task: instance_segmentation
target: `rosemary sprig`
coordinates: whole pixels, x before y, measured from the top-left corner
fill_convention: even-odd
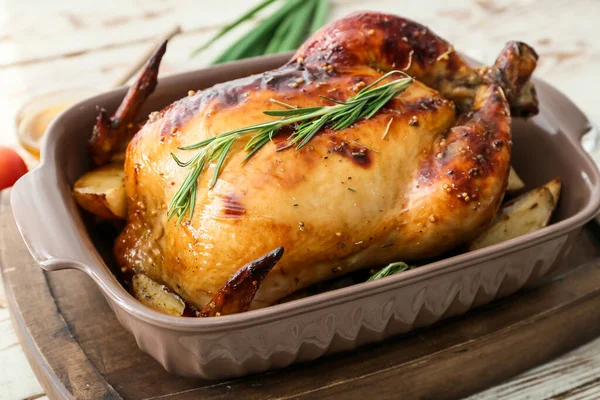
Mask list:
[[[367,281],[373,281],[385,277],[401,272],[415,268],[414,266],[410,266],[403,262],[396,262],[390,264],[379,271],[370,277]]]
[[[270,141],[283,127],[292,126],[294,130],[290,135],[290,144],[286,147],[296,146],[296,150],[300,150],[320,131],[327,126],[334,130],[345,129],[361,119],[370,119],[390,100],[408,88],[414,80],[402,71],[392,71],[385,74],[344,102],[328,99],[335,105],[299,108],[274,100],[275,104],[282,105],[288,108],[281,110],[264,111],[265,115],[283,118],[225,132],[194,144],[178,148],[182,150],[200,150],[187,162],[181,161],[175,154],[171,154],[176,163],[181,167],[190,169],[190,172],[169,204],[168,219],[177,216],[179,224],[186,215],[193,216],[199,176],[212,162],[216,162],[215,172],[210,184],[210,189],[215,185],[228,153],[234,142],[244,136],[254,133],[244,148],[248,153],[242,162],[245,162]],[[400,75],[403,77],[380,85],[380,83],[393,75]]]

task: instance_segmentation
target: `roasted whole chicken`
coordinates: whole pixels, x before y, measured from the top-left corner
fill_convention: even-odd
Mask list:
[[[528,117],[538,113],[537,97],[530,79],[538,58],[534,50],[522,42],[509,42],[491,67],[473,68],[452,46],[424,26],[401,17],[377,13],[356,13],[330,24],[318,31],[279,69],[214,86],[179,100],[151,117],[130,142],[126,152],[125,178],[128,206],[126,226],[116,242],[115,253],[121,269],[144,274],[165,285],[207,316],[228,314],[270,305],[303,288],[362,268],[375,267],[399,260],[412,261],[434,257],[475,239],[493,220],[505,194],[511,159],[511,116]],[[301,150],[288,146],[288,134],[281,132],[245,163],[247,137],[237,141],[230,150],[215,186],[211,187],[215,162],[199,178],[193,213],[179,222],[168,216],[168,206],[190,171],[177,164],[171,154],[185,160],[193,154],[179,148],[230,130],[275,119],[262,112],[279,108],[277,101],[302,108],[330,104],[330,99],[345,101],[390,70],[401,70],[415,79],[408,89],[387,103],[377,114],[341,130],[323,129]],[[128,133],[101,115],[92,142],[99,165],[105,162],[113,145]],[[146,82],[131,89],[146,96],[150,85]]]

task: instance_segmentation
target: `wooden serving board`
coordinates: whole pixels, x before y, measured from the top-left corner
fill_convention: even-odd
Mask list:
[[[567,274],[534,288],[425,329],[362,348],[358,351],[328,356],[316,361],[258,375],[221,382],[186,379],[168,373],[149,356],[139,350],[134,339],[118,322],[98,289],[88,276],[78,271],[43,272],[29,254],[14,224],[8,201],[8,192],[0,193],[0,263],[15,327],[29,361],[50,398],[103,399],[192,399],[235,398],[252,399],[275,398],[332,398],[359,399],[374,395],[378,398],[436,399],[457,398],[485,389],[548,360],[600,335],[600,230],[595,224],[586,227],[566,262],[573,267]]]

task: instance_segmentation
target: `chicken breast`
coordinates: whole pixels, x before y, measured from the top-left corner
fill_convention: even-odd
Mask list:
[[[509,42],[493,67],[474,70],[448,44],[422,25],[396,16],[374,13],[358,13],[324,27],[304,44],[289,63],[276,70],[219,85],[180,100],[153,116],[131,141],[127,150],[125,168],[129,205],[127,225],[116,244],[115,253],[121,267],[144,274],[164,284],[197,307],[203,308],[232,275],[247,263],[280,246],[286,250],[279,262],[266,276],[250,307],[263,307],[312,284],[362,268],[403,260],[409,262],[439,255],[476,237],[490,224],[502,201],[510,167],[511,144],[510,115],[529,116],[538,112],[534,88],[529,80],[538,59],[534,51],[523,43]],[[178,149],[224,132],[273,119],[262,112],[280,108],[271,98],[301,107],[332,104],[322,96],[344,101],[386,72],[395,69],[405,71],[417,81],[369,120],[362,120],[339,132],[324,128],[304,149],[287,148],[288,133],[280,133],[244,165],[246,137],[237,141],[231,149],[216,185],[210,190],[215,164],[200,175],[194,214],[179,224],[167,216],[168,205],[190,171],[177,165],[170,154],[187,161],[195,152]]]

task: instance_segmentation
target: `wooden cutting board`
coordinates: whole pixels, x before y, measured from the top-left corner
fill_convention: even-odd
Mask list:
[[[378,398],[402,398],[443,399],[458,398],[487,388],[550,359],[600,335],[600,230],[595,224],[586,227],[566,263],[571,267],[570,272],[543,285],[517,294],[473,311],[464,316],[441,322],[430,328],[387,340],[382,343],[363,347],[358,351],[329,356],[316,361],[292,366],[282,370],[221,382],[186,379],[168,373],[149,356],[139,350],[133,336],[122,328],[92,280],[83,273],[76,271],[43,272],[29,254],[16,228],[8,203],[8,192],[0,193],[0,262],[14,324],[25,352],[38,378],[50,398],[105,399],[210,399],[227,397],[245,399],[281,398],[326,398],[363,399],[367,396]]]

